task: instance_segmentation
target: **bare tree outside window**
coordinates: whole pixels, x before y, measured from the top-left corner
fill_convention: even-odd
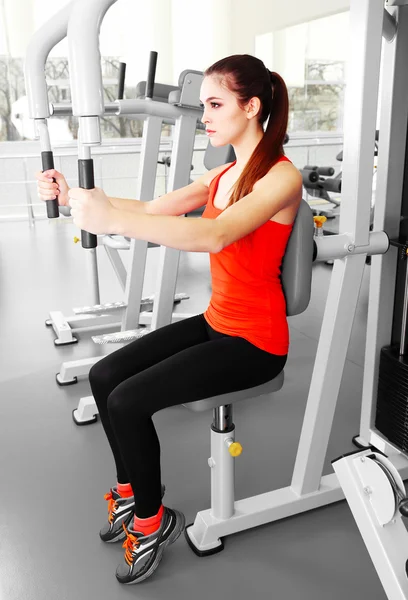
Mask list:
[[[305,65],[305,84],[303,88],[295,87],[288,88],[289,98],[289,131],[341,131],[343,127],[343,112],[345,84],[344,79],[344,62],[336,61],[308,60]]]
[[[24,140],[12,122],[12,112],[13,104],[25,95],[24,70],[24,64],[23,59],[19,58],[14,59],[7,56],[0,56],[0,141]],[[50,102],[54,104],[71,102],[68,62],[68,58],[49,58],[46,64],[45,71]],[[126,117],[110,116],[101,118],[102,136],[105,138],[130,137],[141,137],[143,129],[143,121]],[[102,72],[104,83],[104,96],[105,102],[113,102],[117,97],[117,89],[119,69],[119,59],[112,57],[103,57],[102,62]],[[77,117],[53,117],[65,120],[74,139],[77,139],[78,124]],[[125,95],[134,97],[135,87],[126,86]]]

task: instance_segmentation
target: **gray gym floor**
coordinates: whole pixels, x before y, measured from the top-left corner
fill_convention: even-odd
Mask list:
[[[128,587],[117,583],[114,572],[124,553],[121,544],[106,545],[97,534],[106,519],[107,505],[103,496],[115,482],[114,463],[100,423],[78,428],[70,417],[81,396],[90,395],[89,383],[84,379],[73,386],[58,388],[54,377],[63,361],[107,352],[105,346],[94,346],[89,335],[82,335],[79,345],[55,348],[53,331],[43,326],[50,310],[60,310],[69,315],[72,307],[90,303],[89,285],[80,244],[74,245],[71,238],[78,233],[66,219],[58,223],[39,220],[32,229],[25,223],[0,224],[0,432],[0,600],[68,600],[92,598],[103,600],[126,598],[152,599],[205,600],[209,597],[239,600],[253,598],[333,600],[356,599],[385,600],[383,589],[345,501],[227,537],[224,551],[211,557],[199,558],[190,550],[183,536],[167,550],[157,572],[144,583]],[[331,271],[329,265],[314,265],[312,301],[304,314],[290,320],[291,346],[283,390],[273,396],[235,405],[236,438],[245,450],[236,461],[236,498],[240,499],[289,485],[292,473]],[[197,512],[210,506],[210,473],[209,469],[211,413],[194,413],[179,405],[156,414],[154,419],[161,442],[163,481],[167,487],[164,504],[182,510],[191,524]],[[354,449],[350,439],[358,432],[369,272],[366,268],[324,472],[331,472],[330,460]],[[205,309],[210,293],[207,255],[182,254],[177,289],[192,295],[178,310],[194,313]],[[102,302],[114,301],[122,298],[118,284],[102,249],[100,256]],[[149,250],[145,292],[153,292],[157,249]]]

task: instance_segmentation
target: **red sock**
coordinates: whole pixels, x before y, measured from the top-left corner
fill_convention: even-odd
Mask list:
[[[117,491],[120,496],[124,498],[130,497],[134,495],[133,492],[132,488],[130,483],[120,484],[122,483],[117,483]]]
[[[135,531],[143,533],[143,535],[149,535],[159,529],[164,509],[162,504],[157,514],[157,515],[148,518],[142,519],[138,518],[135,514],[133,524],[133,528]]]

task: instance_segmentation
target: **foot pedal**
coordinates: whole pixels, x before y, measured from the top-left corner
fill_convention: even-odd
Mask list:
[[[99,315],[113,312],[127,308],[127,303],[123,302],[117,302],[113,303],[98,304],[91,306],[86,306],[73,308],[73,312],[77,315],[82,314],[90,314]],[[154,293],[153,295],[142,298],[140,303],[143,308],[147,305],[152,305],[154,302]],[[188,294],[183,293],[179,293],[174,295],[174,302],[177,303],[189,298]],[[47,326],[52,324],[50,321],[46,321]]]
[[[145,305],[153,304],[154,302],[155,296],[153,293],[152,295],[145,297],[141,299],[141,308]],[[174,297],[174,303],[179,303],[183,300],[189,299],[188,295],[184,293],[176,293]]]
[[[148,334],[151,330],[147,328],[141,328],[134,330],[130,330],[122,332],[107,334],[97,336],[93,336],[92,339],[96,344],[119,343],[136,340]]]
[[[98,305],[79,307],[73,309],[74,314],[103,314],[120,310],[127,307],[127,303],[123,302],[115,302],[117,303],[98,304]]]

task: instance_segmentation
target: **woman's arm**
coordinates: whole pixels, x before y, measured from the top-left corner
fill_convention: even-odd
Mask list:
[[[102,190],[96,188],[92,190],[74,189],[70,191],[70,202],[75,224],[82,229],[94,234],[118,234],[186,251],[217,253],[225,247],[246,236],[279,213],[287,208],[291,215],[291,223],[295,217],[301,198],[302,178],[299,172],[293,165],[284,163],[273,167],[269,173],[255,184],[252,192],[225,210],[215,219],[188,219],[160,214],[136,213],[114,207]]]
[[[118,198],[108,198],[113,206],[118,209],[138,214],[165,215],[179,216],[190,212],[205,205],[208,199],[208,186],[212,179],[219,173],[226,168],[227,165],[222,165],[207,172],[190,184],[181,188],[161,196],[153,200],[144,202],[139,200],[134,200]]]
[[[153,200],[144,202],[143,201],[117,198],[108,198],[114,207],[122,211],[139,214],[164,215],[171,215],[176,216],[185,214],[194,210],[206,204],[208,197],[208,187],[206,184],[206,176],[203,176],[192,183],[184,187],[168,193]]]
[[[112,227],[116,233],[129,237],[143,240],[187,251],[216,253],[255,230],[283,210],[290,209],[292,222],[294,218],[301,199],[302,187],[302,179],[300,173],[293,165],[287,163],[275,167],[264,177],[256,183],[252,192],[225,210],[215,219],[182,219],[171,216],[143,214],[135,217],[125,211],[117,211],[113,218]]]

